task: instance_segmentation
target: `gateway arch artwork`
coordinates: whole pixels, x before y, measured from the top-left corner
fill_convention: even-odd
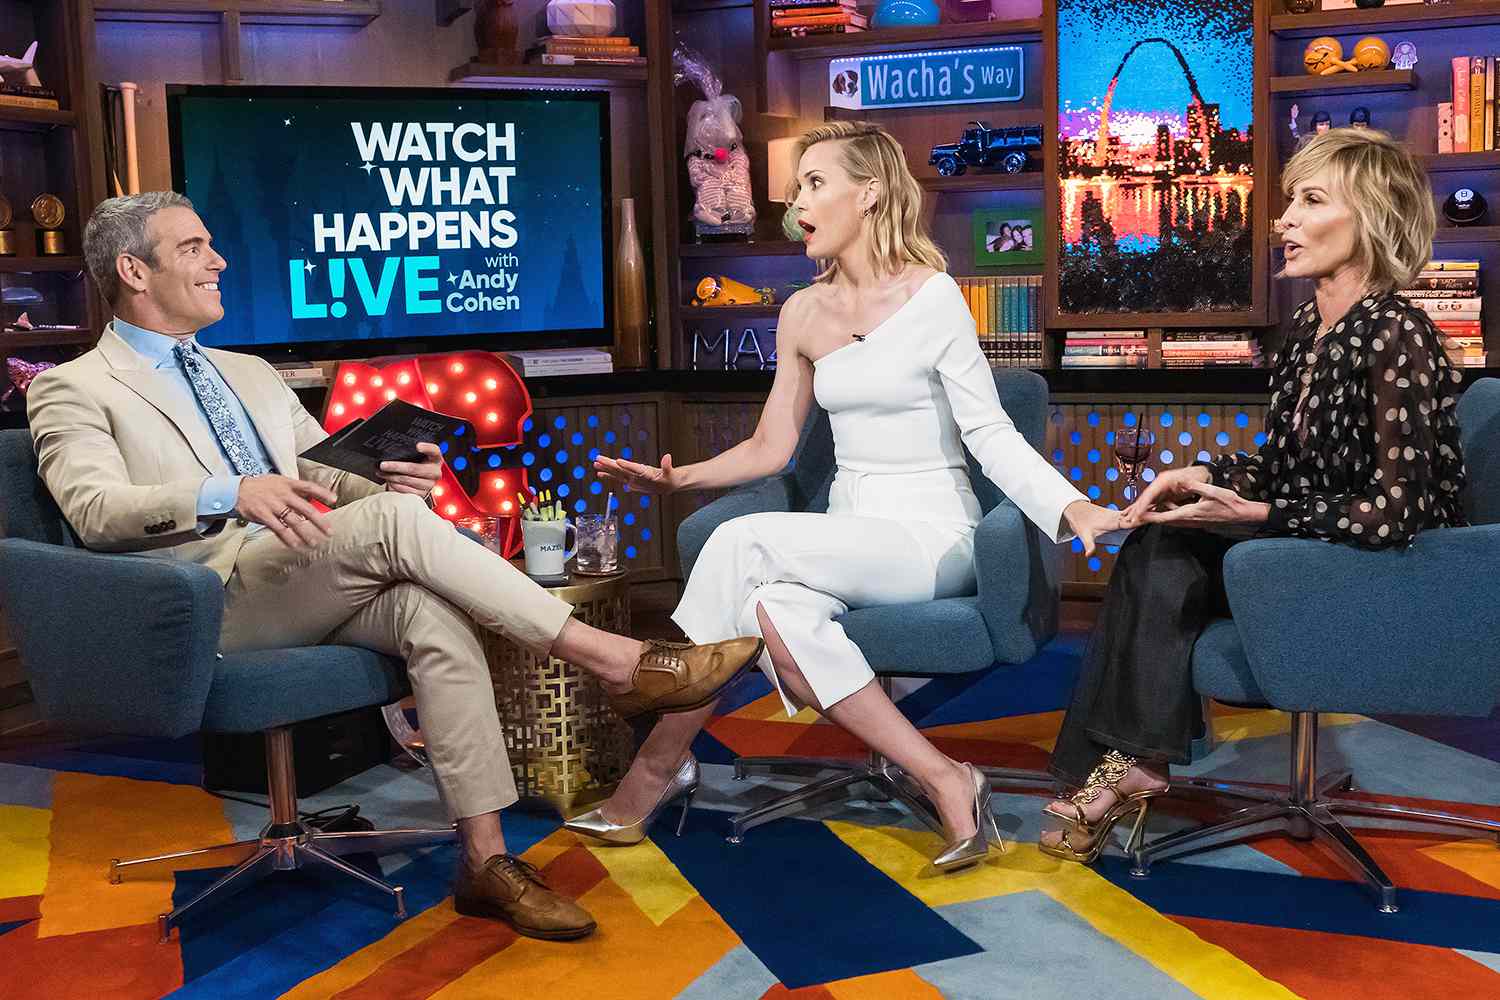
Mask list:
[[[1253,17],[1251,0],[1188,0],[1182,4],[1152,0],[1057,0],[1058,101],[1058,309],[1065,314],[1240,312],[1251,308],[1254,248],[1252,238],[1254,59]]]

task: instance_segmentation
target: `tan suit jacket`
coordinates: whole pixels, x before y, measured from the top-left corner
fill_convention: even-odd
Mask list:
[[[27,393],[28,415],[38,457],[40,475],[85,547],[104,551],[147,552],[204,564],[227,582],[250,526],[234,516],[199,527],[197,500],[201,485],[208,476],[230,474],[211,429],[195,403],[116,334],[110,323],[94,350],[36,376]],[[278,473],[323,485],[337,493],[339,506],[382,491],[381,486],[356,475],[298,459],[298,454],[328,436],[270,364],[254,356],[202,348],[246,409]]]

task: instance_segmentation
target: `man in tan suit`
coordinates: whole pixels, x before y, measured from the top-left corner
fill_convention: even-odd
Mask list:
[[[406,660],[437,782],[465,846],[454,894],[459,911],[506,920],[522,934],[557,939],[588,935],[595,922],[578,904],[545,888],[528,865],[506,852],[498,814],[517,798],[477,627],[498,631],[533,650],[571,660],[596,674],[621,714],[680,711],[704,704],[760,655],[759,641],[747,639],[707,646],[640,642],[600,631],[571,618],[571,610],[504,560],[458,533],[425,504],[442,468],[437,446],[423,445],[424,462],[382,464],[383,484],[297,458],[326,434],[268,364],[257,358],[197,346],[195,332],[223,317],[217,278],[226,266],[190,203],[178,194],[159,192],[106,200],[92,214],[83,236],[89,270],[115,314],[95,349],[36,378],[26,398],[41,476],[84,545],[97,550],[142,552],[204,564],[225,580],[226,604],[220,643],[226,652],[331,642],[367,646]]]

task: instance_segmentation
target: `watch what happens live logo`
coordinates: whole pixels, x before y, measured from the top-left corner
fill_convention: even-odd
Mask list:
[[[362,171],[389,209],[375,212],[315,212],[311,218],[311,254],[288,260],[293,320],[340,319],[356,309],[371,317],[382,317],[393,311],[411,316],[447,313],[505,312],[520,309],[518,254],[509,251],[518,242],[517,215],[510,209],[511,185],[516,176],[517,144],[515,123],[393,122],[350,122],[351,139]]]

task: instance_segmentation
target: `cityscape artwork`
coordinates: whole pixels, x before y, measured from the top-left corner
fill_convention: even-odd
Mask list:
[[[1059,183],[1058,293],[1060,312],[1072,314],[1142,313],[1247,310],[1252,297],[1253,85],[1254,53],[1251,0],[1188,0],[1179,4],[1154,0],[1057,0]]]

